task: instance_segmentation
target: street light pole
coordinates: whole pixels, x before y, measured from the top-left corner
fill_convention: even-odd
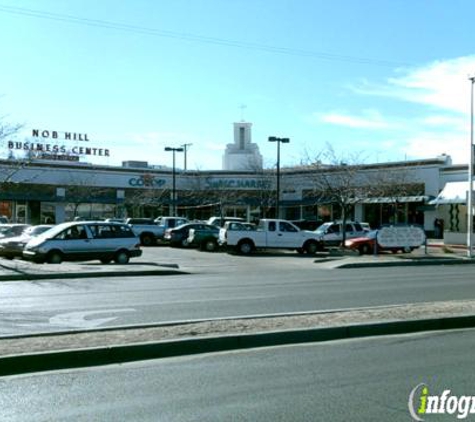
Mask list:
[[[168,151],[172,151],[173,155],[172,177],[172,216],[176,216],[176,168],[175,153],[178,152],[183,152],[184,150],[183,148],[179,148],[165,147],[165,151],[170,152]]]
[[[474,156],[473,144],[474,130],[474,90],[475,76],[469,77],[469,79],[471,82],[471,97],[470,120],[470,154],[468,174],[468,186],[467,209],[467,256],[472,259],[473,238],[472,239],[473,227],[473,178]]]
[[[283,143],[288,143],[290,142],[289,138],[279,138],[274,136],[270,136],[268,139],[269,142],[276,142],[277,144],[277,153],[276,176],[276,218],[280,218],[280,144]]]
[[[181,145],[182,148],[183,146],[184,156],[184,170],[186,173],[187,169],[187,155],[188,147],[192,146],[192,143],[186,143]]]

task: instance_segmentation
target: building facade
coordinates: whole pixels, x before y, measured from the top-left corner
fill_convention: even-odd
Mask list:
[[[158,169],[141,165],[136,168],[130,165],[120,167],[38,160],[27,162],[19,160],[1,160],[0,165],[0,214],[16,222],[41,223],[58,223],[76,218],[149,217],[169,215],[172,205],[172,170]],[[358,187],[348,201],[349,218],[368,222],[375,228],[387,223],[410,223],[422,225],[427,232],[433,232],[435,218],[441,218],[454,229],[463,230],[463,204],[438,205],[436,200],[446,184],[464,180],[466,167],[452,165],[448,155],[424,160],[362,165],[351,171],[351,184]],[[202,219],[221,214],[243,217],[252,220],[275,215],[276,174],[274,170],[258,170],[176,171],[176,203],[178,214],[193,219]],[[327,221],[340,218],[343,210],[322,187],[321,180],[339,180],[348,168],[331,166],[321,167],[281,168],[280,178],[281,198],[280,207],[282,217],[293,220]],[[456,227],[454,209],[456,205],[460,224]]]

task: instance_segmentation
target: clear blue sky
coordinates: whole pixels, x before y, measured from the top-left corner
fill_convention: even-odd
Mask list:
[[[267,142],[268,136],[290,137],[291,143],[282,147],[283,165],[291,165],[315,156],[329,144],[340,154],[359,153],[366,162],[389,161],[449,154],[458,162],[468,162],[470,95],[469,74],[475,74],[475,2],[468,0],[182,0],[68,0],[0,0],[0,111],[4,121],[24,123],[25,131],[17,137],[22,141],[33,128],[87,133],[92,146],[111,149],[111,157],[94,160],[104,164],[119,164],[123,160],[146,160],[153,164],[171,165],[171,155],[163,151],[164,147],[192,143],[188,156],[189,168],[220,169],[224,147],[233,140],[232,123],[241,120],[241,105],[245,105],[244,119],[253,123],[253,141],[258,144],[267,166],[275,165],[275,145]],[[1,154],[9,152],[3,144]]]

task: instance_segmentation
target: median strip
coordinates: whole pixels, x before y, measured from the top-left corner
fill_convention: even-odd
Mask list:
[[[215,320],[148,327],[85,332],[42,336],[35,335],[0,340],[0,376],[24,373],[101,365],[200,353],[204,353],[256,347],[263,347],[299,343],[335,340],[367,336],[409,333],[421,331],[475,327],[475,301],[451,301],[358,309],[342,311],[272,317]]]

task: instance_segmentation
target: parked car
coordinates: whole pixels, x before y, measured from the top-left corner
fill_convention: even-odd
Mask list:
[[[3,224],[5,225],[0,225],[0,239],[10,238],[13,237],[21,235],[26,229],[30,227],[30,225],[28,224]]]
[[[159,237],[161,237],[162,231],[158,226],[153,219],[149,218],[127,218],[126,222],[131,228],[135,235],[139,237],[142,245],[145,246],[150,246],[154,245]]]
[[[175,228],[180,226],[189,222],[187,218],[181,217],[157,217],[154,221],[158,226],[157,239],[162,240],[164,237],[166,230]]]
[[[126,219],[124,218],[120,218],[112,217],[114,218],[109,218],[105,219],[105,222],[120,223],[125,223],[126,221]]]
[[[223,228],[226,230],[233,230],[237,231],[239,230],[243,231],[250,230],[256,230],[256,225],[252,223],[228,221],[224,224]]]
[[[425,235],[422,229],[416,226],[414,227],[401,225],[393,227],[384,227],[380,230],[375,230],[368,232],[363,236],[351,239],[345,240],[345,246],[350,249],[357,251],[361,254],[370,254],[375,252],[375,247],[377,253],[382,252],[389,252],[396,253],[400,251],[408,253],[422,245],[425,240]],[[390,232],[387,238],[381,237],[385,234],[385,230]],[[410,230],[412,232],[407,235]]]
[[[224,226],[226,222],[245,222],[245,219],[237,217],[220,217],[214,216],[216,217],[210,217],[206,222],[206,224],[213,225],[218,227],[222,227]]]
[[[342,221],[334,221],[322,224],[318,229],[313,232],[317,235],[319,249],[324,249],[330,247],[340,246],[343,240]],[[364,236],[366,232],[359,222],[348,221],[345,225],[345,239],[350,239]]]
[[[218,240],[220,228],[218,226],[206,224],[203,224],[203,227],[198,229],[193,229],[193,228],[189,230],[188,242],[190,246],[198,246],[201,250],[209,252],[213,252],[217,250],[219,246],[218,244]]]
[[[22,257],[24,247],[32,238],[36,237],[50,229],[55,226],[51,225],[38,225],[29,227],[24,230],[21,235],[17,236],[0,239],[0,256],[4,257],[8,259],[12,259],[16,257]]]
[[[219,238],[219,244],[242,254],[248,254],[257,249],[292,249],[302,253],[315,254],[318,248],[318,238],[315,232],[301,230],[297,227],[288,221],[279,219],[261,219],[256,230],[228,230],[229,222],[224,227],[220,229]]]
[[[128,225],[116,223],[96,222],[71,222],[58,225],[29,241],[24,248],[23,257],[32,261],[58,264],[64,261],[100,260],[104,264],[109,263],[113,260],[118,264],[128,264],[130,257],[141,257],[140,240]]]
[[[202,223],[186,223],[174,228],[170,228],[165,231],[164,241],[169,242],[170,246],[175,246],[187,247],[191,245],[188,240],[189,234],[190,229],[201,230],[205,229],[206,224]]]

